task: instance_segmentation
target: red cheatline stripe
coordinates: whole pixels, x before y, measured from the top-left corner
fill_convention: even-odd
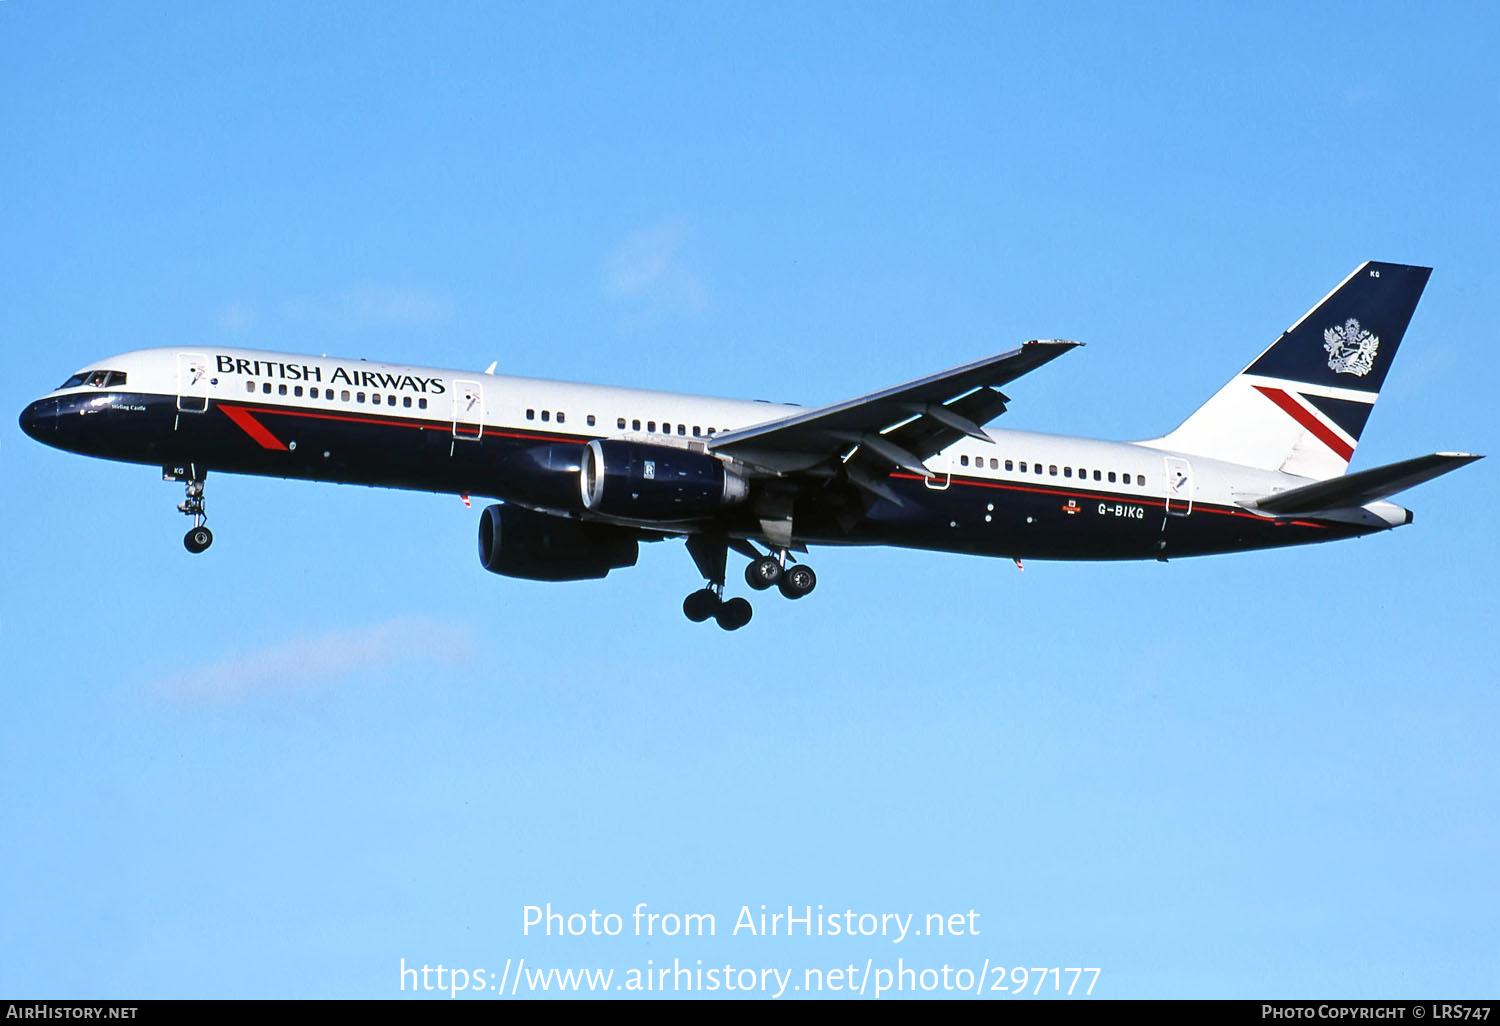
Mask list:
[[[221,403],[220,407],[227,416],[264,448],[274,450],[287,450],[286,446],[258,421],[250,411],[241,407]]]
[[[1258,385],[1254,387],[1327,445],[1346,462],[1352,459],[1353,448],[1283,390]]]

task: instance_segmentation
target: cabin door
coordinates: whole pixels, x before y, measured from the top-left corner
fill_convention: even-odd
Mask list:
[[[483,436],[483,387],[478,381],[454,381],[453,408],[453,435],[455,439],[477,440]]]
[[[177,409],[182,412],[203,413],[207,409],[209,385],[208,358],[203,354],[182,352],[177,354]]]
[[[1191,465],[1188,460],[1180,457],[1165,457],[1166,480],[1165,491],[1165,500],[1166,512],[1171,515],[1184,516],[1190,515],[1193,504],[1193,485]]]

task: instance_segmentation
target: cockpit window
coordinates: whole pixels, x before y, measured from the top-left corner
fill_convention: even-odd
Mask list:
[[[126,384],[127,377],[124,372],[106,369],[81,372],[72,376],[59,387],[65,389],[83,386],[94,388],[105,388],[118,386]]]

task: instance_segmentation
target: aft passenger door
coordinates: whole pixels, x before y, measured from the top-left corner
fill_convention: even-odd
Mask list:
[[[478,381],[454,381],[453,408],[453,435],[454,439],[475,440],[481,439],[483,432],[483,387]]]
[[[1193,503],[1193,482],[1190,462],[1182,457],[1165,457],[1166,484],[1165,489],[1165,507],[1168,514],[1180,516],[1190,515]]]
[[[203,413],[207,409],[209,385],[208,358],[203,354],[181,352],[177,354],[177,409],[182,412]]]

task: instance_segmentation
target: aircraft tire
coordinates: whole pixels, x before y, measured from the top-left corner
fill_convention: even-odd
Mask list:
[[[773,556],[768,555],[751,561],[746,567],[745,576],[747,584],[753,589],[758,591],[767,589],[778,584],[783,574],[783,568],[780,562]]]
[[[198,526],[189,530],[184,537],[185,548],[191,553],[197,554],[206,550],[212,543],[213,538],[212,533],[206,526]]]
[[[687,596],[683,603],[683,612],[691,622],[702,622],[714,616],[721,606],[720,598],[713,590],[705,588],[694,592]]]
[[[784,596],[790,599],[799,599],[812,592],[816,585],[818,579],[812,569],[804,564],[798,564],[787,569],[779,582],[779,589]]]
[[[716,620],[720,627],[727,631],[737,630],[750,622],[753,614],[753,609],[751,605],[746,599],[738,597],[725,601],[715,614]]]

